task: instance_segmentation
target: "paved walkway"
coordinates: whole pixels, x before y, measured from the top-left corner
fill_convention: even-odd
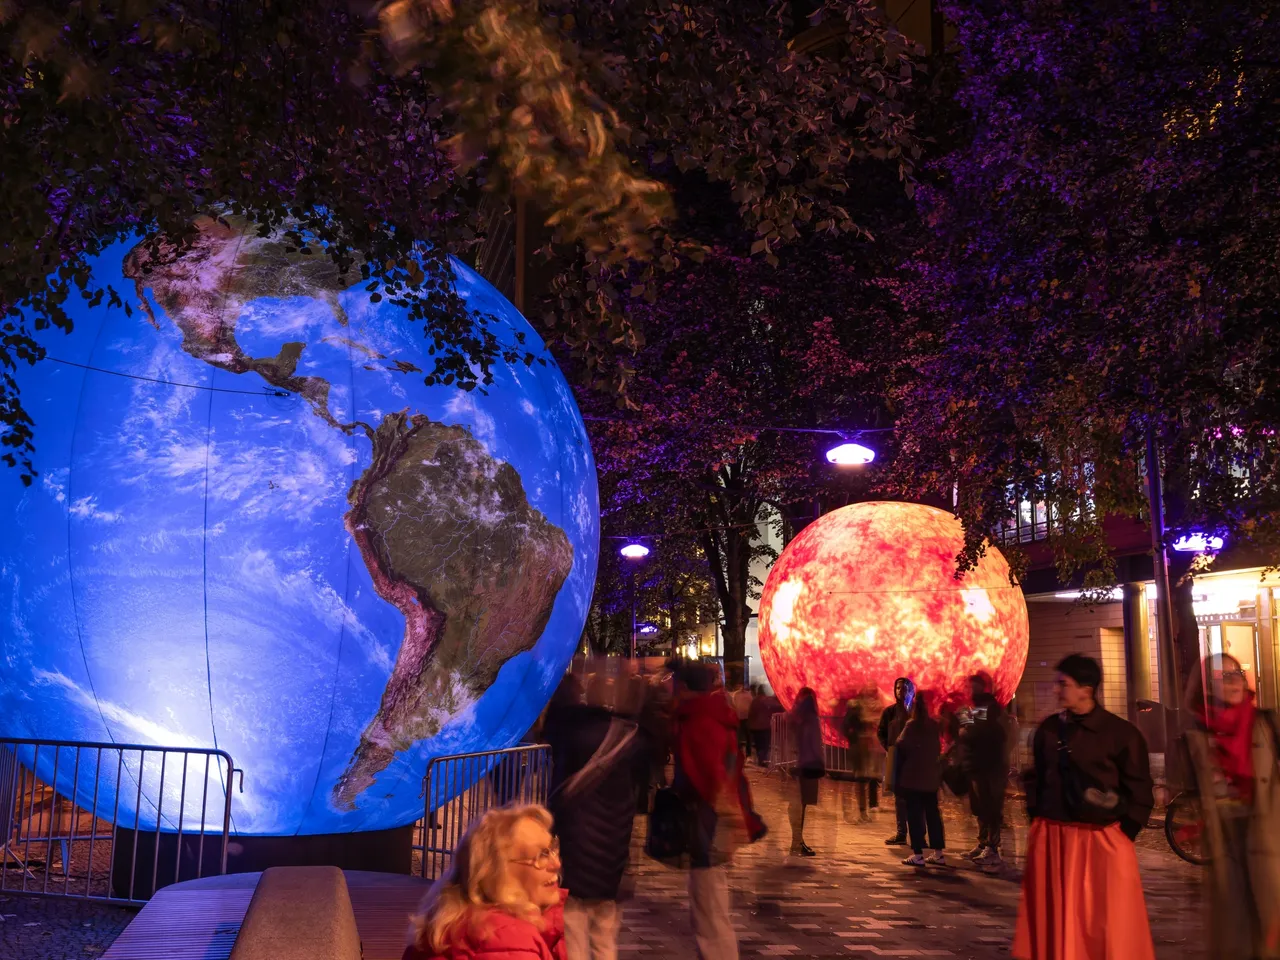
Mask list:
[[[788,857],[790,838],[783,781],[752,772],[756,804],[772,831],[765,840],[740,852],[731,870],[732,914],[744,957],[906,957],[1007,958],[1016,915],[1021,864],[1020,847],[1026,833],[1020,809],[1009,809],[1009,820],[1014,824],[1011,865],[1001,876],[989,876],[958,857],[975,843],[975,828],[961,803],[946,805],[949,866],[916,871],[899,864],[907,848],[886,848],[883,841],[894,829],[892,808],[882,811],[879,823],[847,825],[841,816],[844,784],[823,781],[819,807],[810,809],[805,838],[819,853],[814,859]],[[1139,855],[1159,960],[1195,958],[1200,942],[1199,871],[1175,857],[1154,830],[1139,841]],[[622,955],[675,960],[693,956],[683,875],[637,855],[637,897],[624,908]]]
[[[972,819],[958,802],[946,807],[949,866],[916,871],[899,864],[907,849],[885,847],[883,840],[893,829],[892,809],[882,811],[879,823],[847,825],[840,814],[847,785],[823,781],[819,806],[810,810],[805,837],[820,855],[811,859],[791,858],[783,781],[752,771],[757,806],[772,829],[768,838],[740,852],[731,870],[732,914],[744,957],[882,957],[1007,958],[1017,907],[1021,844],[1025,836],[1020,809],[1008,810],[1013,824],[1011,867],[1000,876],[988,876],[958,857],[974,843]],[[98,904],[10,895],[0,901],[0,957],[4,960],[77,960],[101,955],[132,917],[135,911]],[[625,906],[620,951],[628,960],[681,960],[694,956],[687,914],[686,875],[647,860],[636,850],[637,896]],[[1159,960],[1196,958],[1200,948],[1199,871],[1174,857],[1156,830],[1139,837],[1139,855]],[[637,820],[637,845],[644,821]]]

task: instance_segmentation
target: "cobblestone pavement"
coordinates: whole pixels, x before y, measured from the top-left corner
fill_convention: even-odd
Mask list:
[[[823,781],[819,806],[809,809],[806,837],[819,856],[804,861],[787,855],[790,842],[784,781],[752,771],[756,804],[772,831],[762,842],[740,851],[731,869],[732,915],[744,957],[882,957],[1007,958],[1016,912],[1024,826],[1011,800],[1009,821],[1016,824],[1005,852],[1011,863],[1001,875],[986,875],[958,856],[975,842],[972,819],[957,801],[946,804],[948,867],[916,871],[899,864],[907,849],[884,846],[883,839],[893,831],[892,798],[873,824],[846,824],[842,816],[847,785]],[[99,956],[134,916],[133,910],[101,904],[0,894],[0,960],[75,960]],[[647,860],[637,850],[644,820],[637,820],[636,897],[624,906],[620,953],[624,958],[674,960],[693,957],[684,874]],[[1172,855],[1157,830],[1139,837],[1139,857],[1159,959],[1172,960],[1196,956],[1200,943],[1199,871]]]
[[[763,841],[739,852],[730,873],[733,920],[744,957],[892,957],[1008,958],[1017,908],[1024,827],[1020,811],[1011,804],[1008,821],[1017,825],[1005,854],[1011,865],[998,876],[988,876],[959,856],[974,845],[976,830],[964,806],[954,801],[946,805],[947,867],[915,870],[899,863],[910,851],[901,847],[887,848],[883,841],[894,829],[891,797],[875,824],[846,824],[841,813],[847,785],[823,781],[819,807],[809,809],[805,835],[819,856],[804,860],[787,856],[790,838],[783,781],[752,773],[756,804],[772,831]],[[1159,960],[1194,957],[1199,947],[1200,916],[1199,873],[1169,852],[1159,832],[1149,831],[1139,841],[1139,856]],[[665,960],[693,957],[683,874],[636,855],[637,896],[624,907],[621,951],[624,957],[660,956]]]
[[[136,914],[134,909],[80,900],[47,898],[28,895],[0,894],[0,960],[82,960],[99,957],[123,930]]]

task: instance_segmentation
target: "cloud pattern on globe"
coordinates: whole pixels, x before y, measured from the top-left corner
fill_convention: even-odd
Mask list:
[[[429,364],[421,325],[388,301],[378,302],[324,258],[289,252],[281,240],[205,221],[191,250],[154,262],[137,242],[116,245],[95,261],[95,280],[121,291],[134,308],[72,304],[73,332],[43,337],[50,358],[18,373],[25,403],[36,424],[38,479],[23,489],[16,471],[0,472],[0,517],[11,533],[0,547],[0,730],[6,736],[221,748],[244,770],[244,792],[233,795],[233,830],[242,835],[291,835],[387,828],[421,817],[421,781],[429,757],[510,745],[532,725],[577,645],[593,589],[599,542],[597,489],[588,439],[570,389],[532,328],[487,282],[455,260],[456,289],[473,311],[489,317],[500,342],[532,351],[547,364],[495,364],[495,382],[483,392],[422,383]],[[157,801],[148,775],[139,822],[153,826]],[[137,771],[124,771],[120,800],[131,818]],[[62,792],[85,792],[61,771]],[[205,822],[221,822],[215,802]]]

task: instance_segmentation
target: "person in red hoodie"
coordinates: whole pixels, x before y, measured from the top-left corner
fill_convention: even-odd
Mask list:
[[[552,816],[543,806],[527,805],[490,809],[466,834],[455,852],[450,871],[430,889],[413,924],[410,941],[402,960],[566,960],[563,905],[566,894],[559,886],[559,848],[551,832]]]
[[[675,713],[675,772],[673,786],[682,795],[693,821],[688,888],[696,953],[699,960],[738,960],[738,942],[729,917],[729,891],[726,865],[738,845],[760,839],[768,831],[753,809],[749,787],[743,772],[744,756],[738,741],[738,715],[716,682],[718,676],[704,664],[688,663],[678,674]]]

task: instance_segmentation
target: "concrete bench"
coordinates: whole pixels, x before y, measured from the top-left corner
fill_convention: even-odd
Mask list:
[[[264,871],[253,895],[231,953],[231,960],[361,960],[361,946],[346,880],[341,870],[331,866],[275,867]]]

